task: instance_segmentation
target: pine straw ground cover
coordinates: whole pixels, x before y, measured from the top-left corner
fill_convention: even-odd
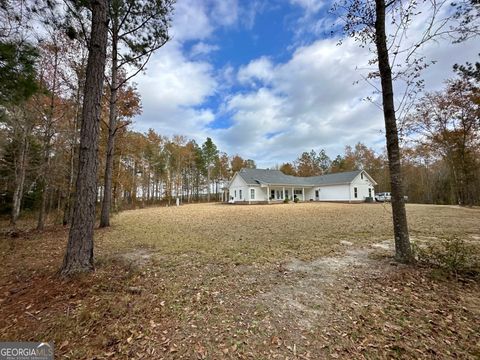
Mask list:
[[[307,203],[263,206],[195,205],[127,211],[115,216],[112,228],[96,232],[96,272],[68,281],[57,278],[55,274],[61,263],[68,230],[55,226],[43,232],[25,231],[17,238],[4,237],[0,241],[0,341],[12,340],[55,341],[57,359],[298,359],[455,358],[480,359],[480,284],[478,279],[440,276],[432,269],[397,265],[390,257],[392,241],[389,205]],[[408,205],[412,238],[431,242],[446,236],[456,236],[474,243],[480,242],[480,210],[443,206]]]

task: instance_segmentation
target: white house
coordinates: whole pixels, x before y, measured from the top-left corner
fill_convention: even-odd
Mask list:
[[[264,202],[275,202],[282,201],[287,198],[291,200],[297,198],[301,201],[328,201],[351,202],[363,202],[368,197],[374,198],[374,187],[377,183],[366,171],[362,170],[308,177],[298,177],[285,174],[278,170],[256,169],[248,169],[244,168],[235,174],[228,187],[230,201],[235,202],[253,203]]]

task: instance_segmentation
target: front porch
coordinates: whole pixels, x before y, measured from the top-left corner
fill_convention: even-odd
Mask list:
[[[303,187],[279,186],[266,186],[261,188],[265,193],[265,197],[267,200],[267,202],[282,202],[286,199],[294,201],[296,197],[299,201],[306,201],[306,191],[310,188]]]

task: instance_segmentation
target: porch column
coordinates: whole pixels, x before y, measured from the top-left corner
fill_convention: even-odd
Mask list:
[[[284,201],[285,199],[285,187],[283,187],[282,190],[282,197]]]
[[[270,203],[270,190],[268,185],[267,188],[267,202]]]
[[[302,189],[302,193],[303,201],[305,201],[305,192],[303,187]]]

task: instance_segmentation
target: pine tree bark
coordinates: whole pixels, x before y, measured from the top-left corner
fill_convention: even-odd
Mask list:
[[[382,90],[383,108],[386,133],[386,139],[389,165],[391,188],[391,198],[395,244],[395,256],[398,261],[407,263],[412,261],[413,259],[410,243],[403,190],[400,152],[393,93],[393,87],[391,67],[389,61],[385,24],[385,15],[386,9],[385,0],[375,0],[376,6],[376,19],[375,24],[376,36],[375,40],[377,51]]]
[[[116,130],[117,124],[117,108],[118,86],[118,51],[117,47],[118,41],[118,26],[116,23],[116,17],[112,20],[114,21],[112,35],[112,59],[111,81],[109,107],[109,119],[108,134],[104,180],[104,192],[100,220],[100,228],[106,227],[110,226],[110,214],[112,198],[112,178]]]
[[[63,219],[62,223],[63,223],[64,227],[72,221],[73,214],[74,192],[73,192],[75,176],[74,172],[75,170],[75,141],[74,141],[70,150],[69,169],[67,195],[64,208]],[[76,132],[76,124],[75,126],[75,134]],[[76,139],[76,135],[74,135],[74,139]]]
[[[78,76],[76,100],[75,115],[73,119],[73,135],[71,141],[70,155],[69,164],[69,175],[68,180],[67,199],[66,199],[63,217],[63,225],[65,226],[72,222],[73,216],[73,210],[75,195],[74,191],[75,179],[75,163],[76,155],[78,151],[77,144],[77,138],[78,126],[81,122],[81,117],[82,115],[80,102],[82,97],[83,91],[82,77]]]
[[[76,195],[72,223],[70,230],[66,252],[60,274],[65,277],[80,273],[94,270],[93,255],[94,246],[93,242],[97,185],[98,151],[98,138],[105,65],[108,25],[108,0],[95,0],[91,2],[92,8],[92,23],[87,66],[80,138],[79,159],[79,167],[76,185]]]
[[[208,166],[207,169],[207,202],[210,202],[210,189],[211,191],[210,187],[211,183],[210,185],[210,166]]]
[[[46,179],[48,175],[47,169],[43,170],[42,178],[40,181],[40,187],[42,190],[41,197],[40,206],[37,224],[37,230],[43,231],[45,226],[46,210],[48,190],[48,183]],[[46,154],[44,161],[44,167],[47,168],[49,167],[49,159]],[[49,149],[44,152],[50,151]]]
[[[54,42],[55,47],[54,58],[54,64],[52,80],[52,88],[50,94],[50,102],[48,115],[46,120],[43,149],[44,153],[42,176],[40,183],[40,187],[42,190],[40,208],[37,225],[37,230],[43,230],[45,226],[47,199],[49,185],[50,163],[50,144],[52,137],[52,130],[54,119],[56,90],[58,66],[58,48]]]

